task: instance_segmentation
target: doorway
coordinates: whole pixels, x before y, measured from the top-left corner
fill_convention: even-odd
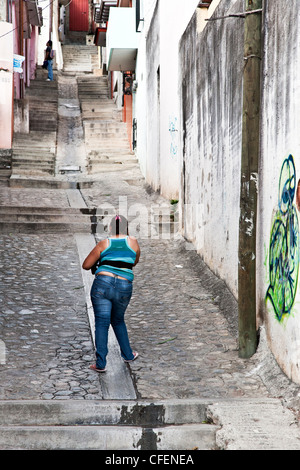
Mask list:
[[[69,31],[79,31],[84,32],[89,30],[89,0],[72,0],[69,7]]]

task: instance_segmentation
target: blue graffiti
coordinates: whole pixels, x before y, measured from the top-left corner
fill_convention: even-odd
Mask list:
[[[177,117],[173,117],[175,118],[169,118],[169,130],[171,139],[170,150],[170,154],[175,157],[178,151],[178,142],[177,144],[178,136],[178,130]]]

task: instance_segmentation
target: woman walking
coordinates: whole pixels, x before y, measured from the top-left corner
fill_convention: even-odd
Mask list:
[[[140,253],[139,245],[136,239],[128,235],[128,223],[125,217],[118,215],[111,220],[110,229],[110,237],[99,242],[86,258],[82,266],[85,270],[91,269],[95,277],[91,291],[91,298],[94,311],[95,321],[96,364],[90,366],[91,369],[100,372],[106,372],[106,358],[108,351],[107,347],[109,326],[111,324],[119,344],[122,358],[126,363],[135,360],[139,354],[131,349],[124,317],[126,309],[130,301],[132,293],[132,282],[134,277],[132,269],[139,261]]]

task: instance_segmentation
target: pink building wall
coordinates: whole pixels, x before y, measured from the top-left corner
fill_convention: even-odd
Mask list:
[[[10,149],[12,145],[13,119],[13,48],[12,39],[13,31],[12,33],[13,25],[10,23],[4,22],[0,22],[0,34],[1,38],[0,51],[0,149]]]

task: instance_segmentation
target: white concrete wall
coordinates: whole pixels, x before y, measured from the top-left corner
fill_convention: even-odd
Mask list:
[[[180,179],[180,163],[181,159],[179,143],[180,121],[180,103],[178,91],[179,85],[179,42],[184,31],[195,11],[199,2],[198,0],[186,0],[182,6],[182,0],[164,0],[160,2],[160,49],[161,69],[160,128],[160,153],[161,193],[167,198],[172,199],[178,199],[179,195]]]
[[[63,56],[61,44],[58,30],[60,22],[58,3],[58,0],[53,1],[53,9],[52,30],[52,35],[53,49],[55,52],[54,62],[54,66],[60,71],[63,67]]]
[[[38,65],[42,65],[44,60],[46,45],[46,44],[50,38],[49,35],[50,13],[51,11],[49,6],[45,7],[42,12],[43,18],[43,25],[41,28],[41,34],[39,35],[38,42]]]
[[[300,26],[299,1],[292,0],[287,4],[278,0],[264,1],[265,12],[263,16],[264,40],[262,55],[262,88],[258,201],[257,250],[256,254],[257,270],[257,323],[265,326],[269,346],[282,369],[293,382],[300,383],[300,320],[299,262],[300,244],[299,228],[300,214],[300,120],[299,116],[300,100]],[[181,204],[191,205],[195,212],[190,214],[183,211],[184,234],[192,241],[208,266],[225,281],[233,293],[238,298],[238,231],[242,116],[243,22],[235,18],[205,24],[194,16],[182,39],[181,46],[183,139],[182,148],[184,179],[180,196]],[[244,4],[243,0],[221,0],[215,11],[216,17],[242,11]]]
[[[146,176],[147,152],[147,116],[145,112],[147,108],[147,98],[148,94],[147,89],[146,64],[146,39],[144,33],[141,34],[138,51],[136,71],[135,70],[136,89],[133,93],[133,116],[137,121],[137,145],[135,152],[138,158],[141,170],[143,175]]]
[[[136,89],[133,94],[133,116],[137,121],[137,145],[135,152],[139,162],[142,173],[146,178],[147,172],[147,158],[148,154],[147,147],[148,140],[147,131],[147,126],[148,118],[147,114],[148,98],[147,75],[147,36],[151,23],[157,0],[143,0],[141,3],[141,16],[144,20],[142,30],[138,35],[139,37],[137,58],[135,75],[136,85]],[[135,0],[133,0],[133,7],[135,7]],[[156,52],[159,56],[159,51]]]
[[[135,96],[135,103],[134,112],[137,119],[137,146],[136,153],[147,181],[154,189],[159,190],[166,198],[175,199],[179,197],[180,169],[179,142],[179,99],[178,92],[179,66],[178,57],[179,40],[198,4],[198,0],[186,0],[183,7],[182,0],[149,0],[144,2],[144,12],[145,24],[140,38],[137,63],[136,76],[138,87]]]
[[[235,18],[231,20],[207,22],[204,28],[202,8],[193,18],[182,39],[180,52],[181,58],[181,74],[179,94],[182,98],[181,122],[182,138],[180,153],[182,157],[180,203],[182,218],[182,227],[184,236],[191,241],[210,269],[224,280],[237,298],[239,205],[242,113],[243,26],[243,21]],[[220,2],[215,12],[216,16],[223,16],[229,13],[240,12],[243,7],[243,0]]]
[[[300,193],[294,192],[299,182],[300,168],[300,120],[299,116],[300,102],[300,25],[299,4],[298,0],[289,0],[288,5],[278,0],[267,1],[265,24],[265,36],[263,70],[261,141],[261,156],[259,193],[258,262],[258,306],[262,320],[266,327],[270,348],[284,371],[293,380],[300,384],[300,288],[298,280],[299,258],[299,247]],[[290,154],[294,157],[295,175],[291,164],[287,173],[285,161]],[[274,222],[277,228],[276,239],[272,230]],[[284,187],[289,198],[284,204]]]

